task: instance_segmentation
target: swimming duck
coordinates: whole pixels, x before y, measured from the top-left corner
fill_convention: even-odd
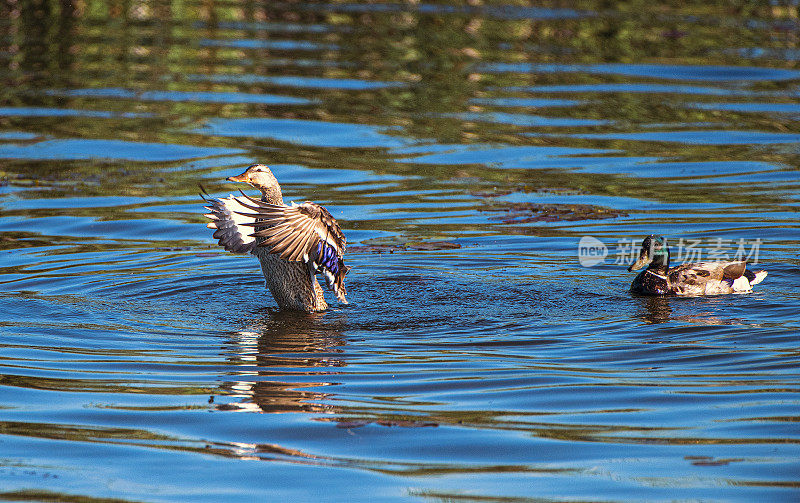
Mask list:
[[[668,295],[691,296],[725,294],[751,291],[752,286],[762,281],[767,275],[766,271],[753,272],[746,269],[746,260],[693,263],[669,268],[670,254],[666,240],[663,236],[649,235],[643,241],[638,259],[629,267],[628,271],[638,270],[647,265],[647,269],[638,274],[631,284],[631,292],[646,295]]]
[[[310,312],[324,311],[328,306],[316,277],[316,273],[322,273],[328,287],[342,303],[347,304],[344,277],[351,268],[345,265],[342,258],[346,247],[346,239],[334,217],[324,207],[309,201],[299,204],[284,205],[279,183],[268,167],[262,164],[252,164],[240,175],[227,178],[228,181],[246,183],[261,191],[261,200],[246,195],[215,199],[202,196],[208,204],[205,208],[211,212],[204,215],[212,221],[206,226],[215,230],[213,237],[228,251],[236,253],[250,253],[259,259],[268,288],[281,308]]]

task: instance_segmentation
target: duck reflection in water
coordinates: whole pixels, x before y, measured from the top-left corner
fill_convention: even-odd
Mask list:
[[[636,316],[648,324],[658,324],[668,322],[682,322],[694,325],[735,325],[755,327],[759,326],[744,319],[732,318],[722,318],[718,316],[720,310],[725,308],[727,302],[724,298],[714,297],[695,297],[644,296],[635,298],[641,302],[642,309]],[[682,310],[692,314],[680,314]]]
[[[221,386],[222,404],[219,397],[212,397],[216,410],[233,410],[276,413],[297,412],[334,412],[333,407],[324,403],[330,394],[311,390],[306,388],[318,388],[335,384],[328,378],[336,373],[333,369],[344,365],[343,361],[334,357],[346,343],[340,329],[344,324],[343,319],[320,313],[301,315],[295,312],[271,312],[267,315],[250,321],[247,328],[230,333],[224,356],[237,369],[232,372],[237,380],[227,381]]]
[[[645,323],[655,324],[663,323],[669,321],[673,312],[672,308],[670,306],[671,299],[669,297],[657,296],[652,296],[648,297],[641,297],[642,303],[645,310],[638,315]]]

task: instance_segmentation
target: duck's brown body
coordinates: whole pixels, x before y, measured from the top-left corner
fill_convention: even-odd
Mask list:
[[[299,262],[291,262],[269,252],[266,248],[256,247],[253,254],[258,258],[266,281],[266,285],[280,308],[311,312],[325,311],[329,306],[324,298],[322,288],[316,280],[311,282],[305,266]]]

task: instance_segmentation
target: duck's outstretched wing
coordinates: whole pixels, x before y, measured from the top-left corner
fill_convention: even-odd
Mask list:
[[[323,273],[328,287],[342,303],[346,303],[344,277],[351,268],[345,265],[342,258],[346,248],[346,239],[334,217],[323,207],[315,203],[307,201],[299,205],[275,205],[263,202],[245,195],[248,211],[238,213],[241,217],[253,220],[242,224],[257,229],[250,235],[259,239],[257,245],[268,248],[270,252],[290,261],[301,261],[305,263],[312,278],[317,272]]]
[[[254,218],[245,216],[242,212],[248,212],[250,208],[243,203],[249,203],[249,201],[241,197],[230,196],[226,198],[212,199],[204,190],[201,196],[207,204],[206,208],[210,212],[204,215],[212,221],[206,226],[214,230],[213,236],[225,250],[236,253],[251,253],[257,245],[256,238],[250,235],[253,227],[245,226],[245,224],[254,222]]]

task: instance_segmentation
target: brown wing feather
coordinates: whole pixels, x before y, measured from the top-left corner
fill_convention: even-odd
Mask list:
[[[258,229],[250,235],[264,240],[257,245],[269,248],[270,252],[279,254],[283,259],[299,261],[320,239],[325,240],[335,248],[340,258],[346,249],[346,239],[335,219],[325,208],[309,201],[297,206],[284,206],[268,204],[248,197],[250,204],[245,205],[254,212],[241,212],[242,216],[253,218],[253,222],[246,224]]]
[[[721,262],[707,262],[683,264],[674,268],[673,271],[680,273],[699,280],[713,280],[720,281],[724,279],[736,279],[744,274],[746,266],[746,261],[725,261]]]
[[[307,221],[302,224],[298,234],[299,238],[295,240],[294,245],[286,249],[287,259],[293,261],[302,260],[302,256],[307,255],[309,249],[311,248],[312,242],[316,242],[316,233],[313,231],[314,225],[313,221]]]
[[[318,220],[322,225],[327,233],[333,240],[339,251],[339,256],[342,256],[346,248],[346,238],[342,232],[338,223],[332,215],[323,207],[307,200],[304,204],[297,206],[298,211],[307,215],[311,218]]]

